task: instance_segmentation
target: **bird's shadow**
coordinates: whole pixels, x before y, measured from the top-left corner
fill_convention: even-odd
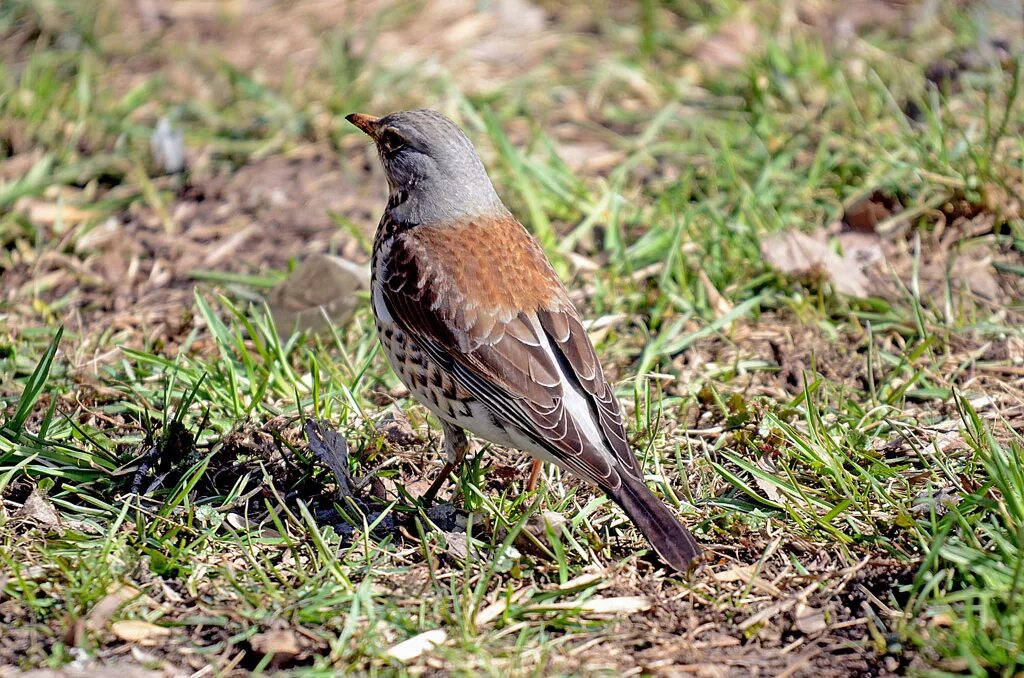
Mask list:
[[[387,502],[364,493],[373,479],[372,474],[355,478],[349,472],[349,452],[347,440],[324,421],[309,419],[303,427],[311,452],[331,473],[335,480],[336,488],[332,506],[321,508],[314,512],[314,519],[320,526],[330,526],[343,539],[350,539],[368,527],[372,535],[380,539],[408,534],[415,534],[414,524],[417,518],[425,519],[436,529],[446,533],[459,533],[465,531],[467,512],[449,503],[426,503],[412,496],[401,487],[397,501]]]

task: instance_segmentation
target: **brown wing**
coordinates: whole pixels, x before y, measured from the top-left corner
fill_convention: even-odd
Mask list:
[[[639,479],[639,467],[627,443],[618,402],[604,378],[598,359],[576,312],[538,243],[510,216],[506,220],[416,227],[396,234],[381,279],[384,300],[393,317],[436,360],[446,366],[466,389],[506,425],[512,424],[584,478],[606,489],[618,489],[622,472]],[[563,373],[570,384],[578,384],[590,406],[603,440],[587,440],[564,406],[561,387]]]

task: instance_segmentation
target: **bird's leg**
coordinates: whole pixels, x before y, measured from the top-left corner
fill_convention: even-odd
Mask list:
[[[535,491],[543,464],[541,460],[534,459],[533,461],[531,469],[526,488],[529,491]]]
[[[446,462],[438,476],[427,491],[422,497],[423,502],[428,505],[432,504],[442,484],[448,479],[450,474],[460,465],[468,449],[468,441],[462,429],[447,422],[442,422]]]

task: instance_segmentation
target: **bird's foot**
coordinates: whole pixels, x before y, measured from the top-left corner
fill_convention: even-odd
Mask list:
[[[527,491],[534,491],[537,487],[543,464],[542,460],[533,460],[526,487]]]

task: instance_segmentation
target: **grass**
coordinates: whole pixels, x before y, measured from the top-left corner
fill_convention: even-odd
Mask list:
[[[357,22],[340,15],[311,22],[280,7],[264,18],[173,16],[165,27],[176,39],[157,41],[116,5],[23,1],[0,8],[0,264],[4,281],[0,316],[0,662],[27,668],[87,661],[229,674],[247,671],[534,674],[679,670],[1014,676],[1024,669],[1024,615],[1014,603],[1024,585],[1021,381],[1024,133],[1020,58],[1000,58],[983,17],[946,4],[909,33],[895,19],[864,26],[842,44],[821,16],[788,25],[769,3],[647,4],[624,18],[599,5],[558,14],[547,28],[560,39],[549,49],[538,38],[514,65],[468,57],[464,44],[433,69],[423,60],[381,59],[380,52],[409,44],[416,8],[404,3],[374,8]],[[393,390],[398,383],[378,350],[368,304],[321,336],[280,336],[261,296],[300,261],[309,242],[363,262],[384,189],[364,142],[340,115],[426,105],[457,115],[477,144],[505,201],[544,245],[573,293],[628,413],[630,434],[649,479],[710,549],[707,565],[689,578],[665,577],[629,524],[603,497],[550,468],[537,492],[524,492],[526,460],[481,444],[460,471],[448,501],[430,509],[416,499],[439,468],[439,440],[426,410]],[[895,205],[870,237],[884,256],[867,299],[838,296],[826,276],[787,277],[761,257],[766,240],[791,228],[818,234],[879,194]],[[303,432],[315,424],[340,433],[356,498],[344,498]],[[188,175],[164,175],[149,154],[150,136],[163,116],[185,129]],[[751,21],[760,42],[738,65],[718,64],[706,39]],[[261,20],[291,47],[292,61],[249,60]],[[981,59],[932,87],[924,77],[929,65],[965,52]],[[342,194],[327,227],[307,230],[309,196]],[[282,188],[284,207],[231,180],[244,167]],[[410,638],[425,642],[405,660],[391,651]],[[320,172],[317,157],[327,157],[335,184],[317,185]],[[253,223],[256,235],[232,246],[228,239]],[[201,21],[223,22],[213,41]],[[219,246],[230,255],[205,264]]]

